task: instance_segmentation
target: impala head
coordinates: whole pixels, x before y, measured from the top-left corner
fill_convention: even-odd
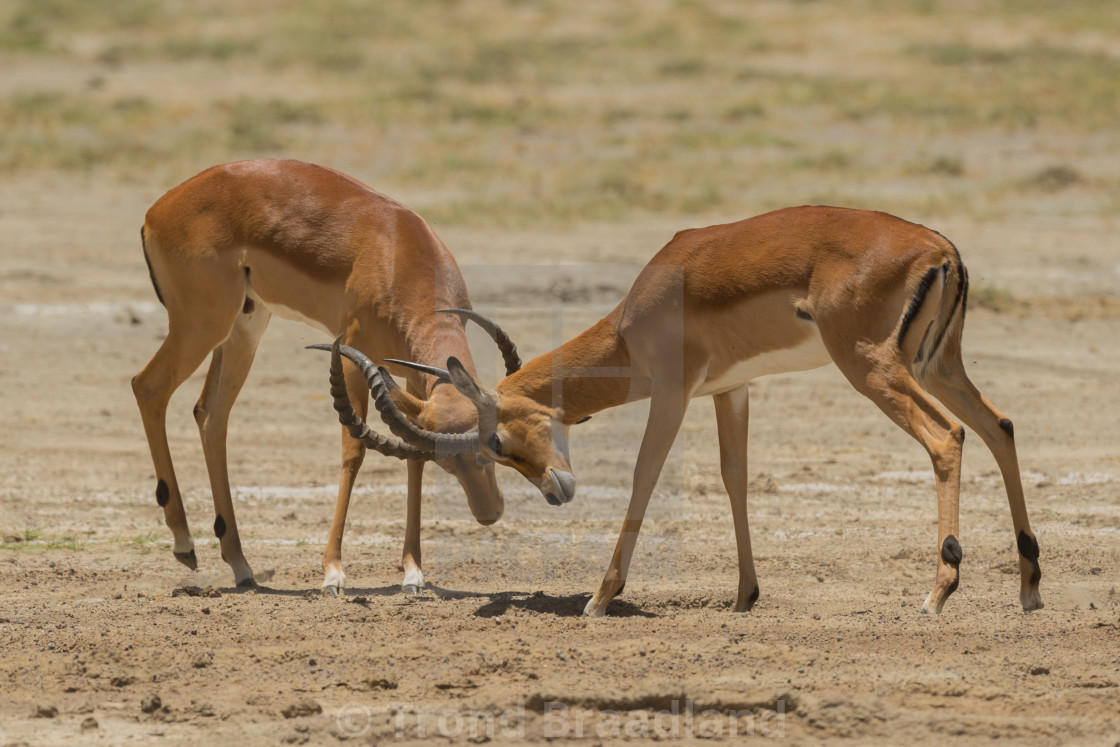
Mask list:
[[[504,498],[498,486],[493,465],[477,459],[478,446],[477,413],[472,403],[464,398],[451,386],[436,386],[428,399],[422,400],[401,389],[388,372],[358,350],[340,344],[339,338],[331,345],[313,345],[308,347],[332,351],[331,392],[340,422],[349,429],[350,434],[375,451],[401,459],[432,461],[456,478],[464,490],[472,513],[481,524],[488,525],[498,521],[504,509]],[[371,431],[354,410],[349,398],[341,363],[343,355],[355,363],[365,376],[376,408],[395,436],[385,437]]]
[[[427,400],[419,400],[401,389],[394,389],[394,398],[406,414],[420,429],[439,434],[459,434],[472,431],[477,425],[477,413],[472,403],[460,395],[451,385],[437,385]],[[491,525],[500,518],[504,510],[504,498],[498,485],[493,464],[480,462],[474,453],[459,453],[432,460],[436,465],[456,478],[465,493],[472,514],[480,524]]]
[[[561,410],[546,407],[528,397],[502,394],[478,382],[457,358],[450,357],[446,369],[389,359],[394,363],[426,372],[452,384],[455,390],[473,404],[472,421],[477,422],[474,447],[475,461],[480,464],[499,463],[515,469],[535,485],[550,504],[559,505],[569,502],[575,494],[575,479],[571,470],[568,451],[568,427],[563,423]]]
[[[460,481],[477,520],[485,524],[497,519],[504,505],[494,477],[493,462],[514,468],[536,486],[551,505],[560,505],[574,498],[576,484],[570,465],[568,447],[568,427],[564,424],[561,411],[520,395],[504,395],[478,382],[456,357],[449,358],[447,369],[394,359],[385,361],[431,374],[453,386],[435,386],[428,400],[421,401],[399,388],[390,374],[357,350],[341,345],[337,339],[334,346],[314,345],[317,349],[332,349],[332,392],[341,421],[353,435],[381,453],[403,459],[425,459],[434,461]],[[342,377],[340,355],[356,363],[366,376],[375,405],[397,439],[373,435],[351,408]],[[521,364],[515,346],[496,324],[472,311],[459,309],[439,309],[476,322],[495,340],[505,360],[507,375],[517,372]]]
[[[516,395],[504,395],[479,383],[454,357],[448,360],[448,375],[457,390],[473,403],[478,413],[480,458],[500,463],[516,470],[537,487],[550,504],[559,505],[569,502],[575,495],[576,483],[570,464],[567,426],[563,422],[562,411],[547,407],[528,397]]]

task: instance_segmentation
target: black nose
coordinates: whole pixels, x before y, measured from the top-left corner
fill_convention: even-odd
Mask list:
[[[558,506],[562,505],[562,501],[554,494],[550,492],[545,494],[545,498],[549,504],[554,506]]]

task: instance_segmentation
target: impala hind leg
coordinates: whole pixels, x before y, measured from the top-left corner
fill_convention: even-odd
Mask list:
[[[253,573],[242,552],[229,481],[226,443],[230,411],[245,381],[254,359],[258,343],[270,320],[270,313],[259,306],[252,307],[252,312],[239,315],[227,339],[214,351],[204,387],[193,413],[198,425],[215,507],[214,532],[220,543],[222,558],[233,570],[236,586],[255,586]]]
[[[935,584],[923,605],[922,612],[940,613],[947,599],[958,587],[962,552],[959,540],[959,488],[964,429],[944,412],[931,396],[924,391],[898,356],[888,351],[877,351],[855,361],[837,363],[852,385],[876,404],[898,425],[921,444],[929,454],[934,468],[938,509],[937,573]]]
[[[162,508],[166,524],[171,531],[174,539],[173,552],[175,558],[192,570],[197,569],[197,559],[171,457],[166,430],[167,406],[172,395],[210,353],[210,348],[198,346],[184,348],[178,342],[178,336],[169,334],[151,360],[132,380],[132,387],[139,408],[157,479],[155,494],[157,505]]]
[[[1000,469],[1009,503],[1019,556],[1021,581],[1020,602],[1026,612],[1044,607],[1038,586],[1041,576],[1038,543],[1030,527],[1018,463],[1012,423],[993,406],[976,388],[969,379],[965,371],[958,344],[950,340],[938,362],[935,370],[929,372],[922,383],[935,396],[960,420],[979,435],[993,455]]]
[[[749,393],[747,385],[743,385],[735,390],[714,396],[720,452],[721,474],[731,502],[739,568],[739,582],[737,598],[734,611],[740,612],[750,611],[759,596],[759,588],[753,560],[750,538],[747,505],[748,472],[747,451],[749,408]]]
[[[343,426],[341,449],[342,456],[339,485],[336,506],[326,548],[323,555],[322,566],[325,574],[322,589],[334,596],[338,596],[345,587],[345,577],[341,560],[341,548],[348,509],[357,475],[364,461],[366,447],[361,441],[352,437]],[[360,370],[348,362],[344,362],[344,372],[346,385],[351,403],[359,417],[364,421],[368,412],[369,390]]]
[[[197,559],[171,457],[166,430],[166,416],[168,404],[173,394],[224,339],[233,323],[234,308],[226,325],[212,325],[203,320],[195,324],[179,323],[169,314],[169,330],[166,338],[148,363],[132,380],[132,387],[139,408],[157,479],[155,494],[157,504],[163,509],[165,520],[174,537],[173,553],[176,559],[193,570],[197,568]]]
[[[584,614],[595,617],[604,616],[609,601],[621,592],[625,584],[629,566],[649,500],[682,422],[687,407],[688,397],[682,396],[681,388],[660,395],[655,391],[650,401],[650,412],[635,468],[632,495],[610,564],[600,587],[585,607]]]

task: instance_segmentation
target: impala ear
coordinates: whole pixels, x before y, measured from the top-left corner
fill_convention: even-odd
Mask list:
[[[448,360],[448,374],[451,382],[461,394],[469,399],[475,406],[478,412],[479,420],[479,432],[482,438],[488,438],[497,432],[497,415],[498,395],[496,391],[488,388],[481,384],[466,370],[458,359],[452,356]]]
[[[469,399],[480,409],[496,409],[497,403],[497,393],[481,384],[466,370],[458,359],[454,357],[449,357],[447,365],[447,370],[450,381],[460,393]]]

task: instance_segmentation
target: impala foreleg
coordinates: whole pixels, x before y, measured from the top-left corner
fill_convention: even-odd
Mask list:
[[[328,538],[322,561],[324,573],[323,590],[334,596],[340,595],[345,587],[345,574],[342,567],[341,550],[349,504],[358,473],[364,461],[366,446],[359,440],[350,435],[347,428],[342,428],[340,477],[336,505]],[[368,413],[369,391],[363,376],[357,367],[346,363],[344,367],[346,386],[351,404],[360,418],[364,421]]]
[[[635,468],[632,495],[618,540],[610,564],[600,587],[585,607],[584,614],[595,617],[604,616],[608,602],[620,593],[625,585],[629,566],[649,500],[679,429],[686,411],[688,398],[683,396],[679,388],[661,397],[655,392],[651,399],[649,416]]]
[[[407,594],[417,594],[424,589],[424,578],[421,565],[422,561],[420,538],[421,506],[423,472],[426,463],[418,460],[407,460],[407,497],[405,535],[402,553],[401,568],[404,572],[401,589]]]
[[[749,411],[748,385],[744,384],[738,389],[714,396],[720,452],[721,474],[731,502],[739,568],[739,587],[734,611],[739,612],[750,611],[759,596],[759,590],[751,546],[747,506],[748,469],[747,446]]]

